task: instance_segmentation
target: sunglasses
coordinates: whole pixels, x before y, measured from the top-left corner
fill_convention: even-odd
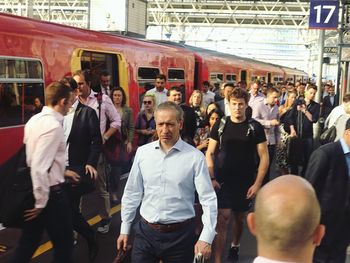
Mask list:
[[[152,104],[152,101],[143,101],[143,104]]]

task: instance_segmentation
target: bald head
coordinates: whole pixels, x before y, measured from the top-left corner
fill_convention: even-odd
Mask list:
[[[255,233],[259,243],[266,244],[277,251],[291,253],[297,251],[308,243],[312,244],[315,230],[320,223],[320,207],[315,193],[312,186],[304,179],[300,177],[291,175],[286,175],[277,178],[264,186],[258,193],[256,198],[254,219],[255,223]]]

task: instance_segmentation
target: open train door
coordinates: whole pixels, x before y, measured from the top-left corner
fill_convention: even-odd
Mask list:
[[[75,49],[71,61],[71,71],[73,72],[77,70],[90,70],[92,79],[91,86],[95,91],[101,89],[99,88],[100,82],[100,75],[102,71],[107,70],[110,74],[111,78],[110,82],[112,86],[121,86],[125,91],[128,97],[129,95],[128,84],[128,80],[127,65],[125,61],[124,56],[120,53],[110,52],[95,50],[79,49]]]
[[[247,80],[247,71],[245,70],[241,70],[240,73],[240,81],[246,81],[244,82],[248,83]]]

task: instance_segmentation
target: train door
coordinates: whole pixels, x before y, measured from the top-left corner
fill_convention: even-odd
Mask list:
[[[245,70],[241,70],[240,73],[240,81],[245,81],[247,84],[247,71]]]
[[[198,86],[203,84],[201,82],[199,85],[199,63],[197,60],[195,63],[194,78],[194,89],[200,89],[200,86]]]
[[[90,70],[92,80],[91,84],[91,88],[95,90],[99,90],[100,80],[100,75],[102,71],[106,70],[110,73],[111,77],[111,86],[122,86],[129,97],[127,65],[124,58],[122,54],[109,52],[89,50],[78,49],[74,51],[71,63],[72,72],[79,70]]]
[[[272,79],[271,75],[273,74],[269,73],[267,75],[267,83],[272,83]]]

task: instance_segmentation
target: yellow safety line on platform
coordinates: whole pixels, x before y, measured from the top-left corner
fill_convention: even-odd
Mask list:
[[[34,254],[32,258],[35,258],[46,252],[51,249],[53,248],[51,241],[49,241],[39,246],[39,247]],[[100,216],[98,215],[88,220],[89,225],[92,226],[96,224],[102,220]],[[119,205],[112,207],[110,213],[110,217],[121,210],[121,206],[119,203]]]

